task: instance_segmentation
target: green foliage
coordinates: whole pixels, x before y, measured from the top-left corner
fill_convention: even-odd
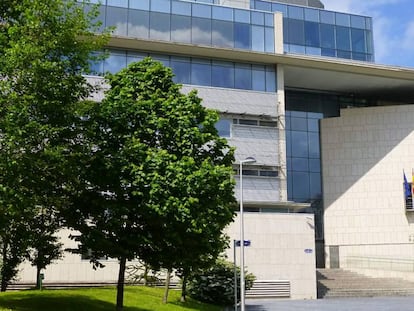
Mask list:
[[[223,260],[218,260],[214,265],[208,268],[197,271],[192,274],[189,279],[188,290],[190,297],[203,302],[212,303],[225,306],[234,304],[234,264]],[[253,285],[255,277],[252,273],[245,273],[245,288],[250,289]],[[238,284],[237,285],[238,297],[240,297],[240,268],[236,267]]]
[[[71,190],[67,182],[70,169],[67,144],[77,137],[73,127],[75,114],[79,100],[85,99],[93,89],[81,74],[88,71],[91,52],[101,47],[106,40],[107,34],[96,36],[91,32],[99,26],[92,23],[97,13],[96,9],[85,15],[83,4],[79,4],[74,0],[5,0],[0,3],[0,206],[0,246],[2,251],[3,265],[1,272],[1,289],[5,290],[7,284],[16,273],[16,266],[22,261],[31,242],[41,240],[35,230],[39,224],[36,220],[40,209],[44,209],[46,215],[53,215],[59,206],[65,204],[65,192]],[[55,225],[49,232],[53,232],[61,225],[58,218]]]

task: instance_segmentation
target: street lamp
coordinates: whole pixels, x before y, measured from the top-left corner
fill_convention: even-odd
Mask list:
[[[251,164],[257,162],[253,157],[249,157],[244,160],[240,161],[239,177],[240,187],[240,196],[239,194],[240,200],[240,299],[241,311],[245,311],[245,284],[244,261],[244,227],[243,204],[243,164]]]

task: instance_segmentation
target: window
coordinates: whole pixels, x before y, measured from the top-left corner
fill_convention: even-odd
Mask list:
[[[231,135],[231,120],[227,119],[220,119],[216,124],[215,126],[218,132],[219,136],[224,137],[230,137]]]

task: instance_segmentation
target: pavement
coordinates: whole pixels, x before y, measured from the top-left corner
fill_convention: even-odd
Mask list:
[[[408,297],[387,297],[353,298],[334,298],[314,300],[276,300],[268,299],[264,300],[254,299],[250,299],[246,300],[246,311],[314,311],[312,310],[319,311],[414,311],[414,296]]]

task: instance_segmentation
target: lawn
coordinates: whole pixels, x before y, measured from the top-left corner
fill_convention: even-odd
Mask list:
[[[69,289],[61,290],[47,290],[39,291],[35,290],[15,291],[0,293],[0,311],[115,311],[116,289],[112,287],[106,288]],[[124,311],[131,311],[220,311],[224,308],[200,303],[190,299],[185,303],[180,303],[180,292],[171,290],[169,295],[168,304],[162,304],[163,289],[152,288],[140,286],[125,287],[124,304]]]

